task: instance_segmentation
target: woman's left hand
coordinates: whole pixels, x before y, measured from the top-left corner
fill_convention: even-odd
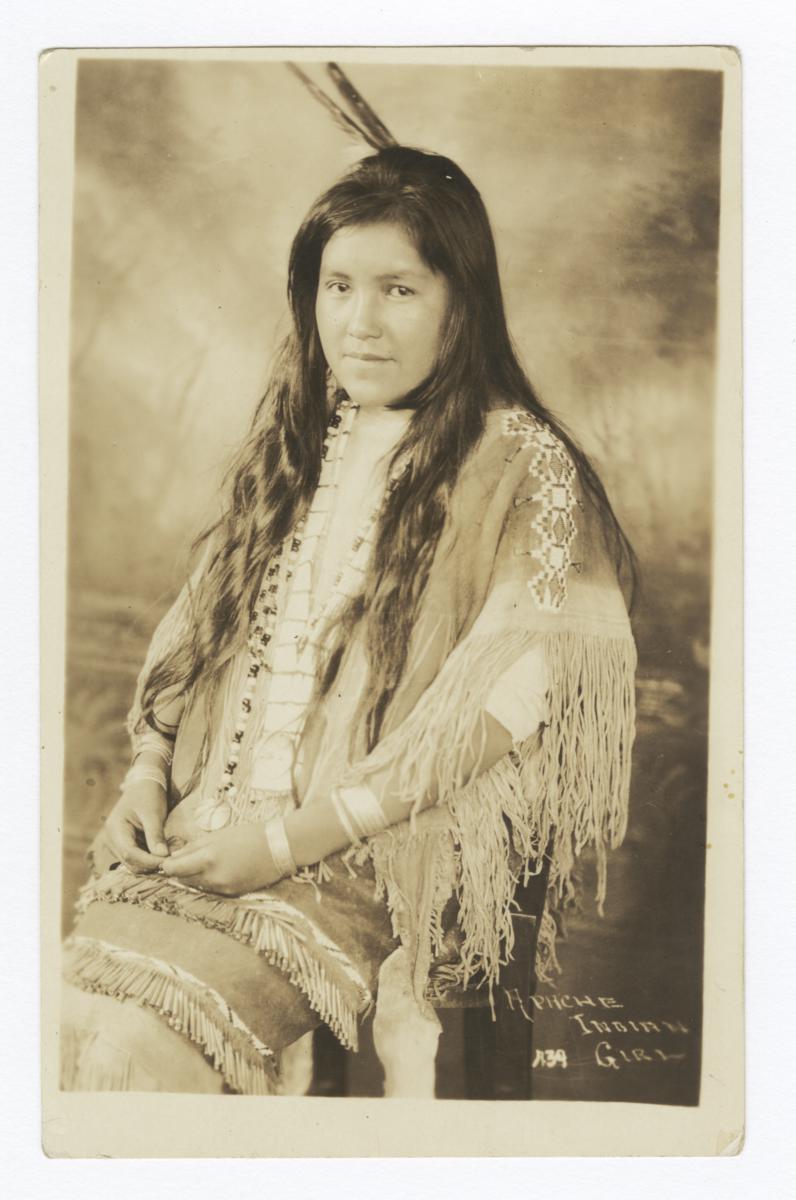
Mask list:
[[[160,868],[163,874],[178,878],[187,885],[223,895],[234,896],[257,890],[275,883],[281,876],[274,863],[267,835],[262,827],[250,824],[238,824],[196,837],[164,859]]]

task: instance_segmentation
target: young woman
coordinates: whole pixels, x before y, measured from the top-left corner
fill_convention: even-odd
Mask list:
[[[572,895],[574,860],[586,845],[596,847],[599,901],[605,891],[605,851],[624,837],[633,727],[634,647],[621,584],[634,559],[596,474],[581,451],[543,408],[518,363],[506,325],[493,240],[481,196],[463,172],[446,157],[394,146],[363,159],[315,203],[292,243],[288,288],[293,326],[230,474],[223,517],[200,540],[198,566],[152,640],[130,719],[134,762],[94,849],[94,865],[65,954],[63,1087],[262,1092],[277,1090],[281,1053],[323,1020],[348,1047],[356,1047],[357,1022],[373,1003],[382,966],[399,954],[421,1012],[448,987],[493,986],[511,945],[510,905],[516,882],[551,853],[550,902],[541,944],[554,961],[552,911]]]

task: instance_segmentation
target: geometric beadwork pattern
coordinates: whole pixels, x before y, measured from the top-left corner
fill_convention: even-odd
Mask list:
[[[526,410],[512,410],[503,415],[503,432],[520,437],[524,447],[533,451],[528,473],[534,477],[535,491],[532,498],[539,508],[531,522],[531,529],[535,535],[530,554],[537,562],[537,569],[528,583],[537,607],[544,611],[558,611],[564,606],[567,596],[567,574],[571,565],[571,545],[576,533],[574,514],[576,503],[575,485],[577,474],[571,459],[562,443],[544,423]]]

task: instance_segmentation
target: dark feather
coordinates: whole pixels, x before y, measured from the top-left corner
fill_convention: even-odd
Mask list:
[[[371,144],[381,147],[397,144],[394,137],[337,64],[331,61],[327,66],[327,72],[344,98],[355,111],[361,123],[370,132],[372,139]]]
[[[293,63],[286,64],[306,87],[312,96],[324,106],[340,129],[350,137],[360,137],[369,145],[375,149],[379,149],[380,145],[369,131],[361,126],[344,112],[337,103],[328,96],[303,70]]]

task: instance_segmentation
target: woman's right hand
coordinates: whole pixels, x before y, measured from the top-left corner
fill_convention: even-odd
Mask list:
[[[106,819],[104,830],[104,840],[119,860],[136,872],[150,872],[158,870],[163,859],[169,852],[163,832],[168,809],[166,792],[160,785],[150,780],[143,779],[128,785]]]

